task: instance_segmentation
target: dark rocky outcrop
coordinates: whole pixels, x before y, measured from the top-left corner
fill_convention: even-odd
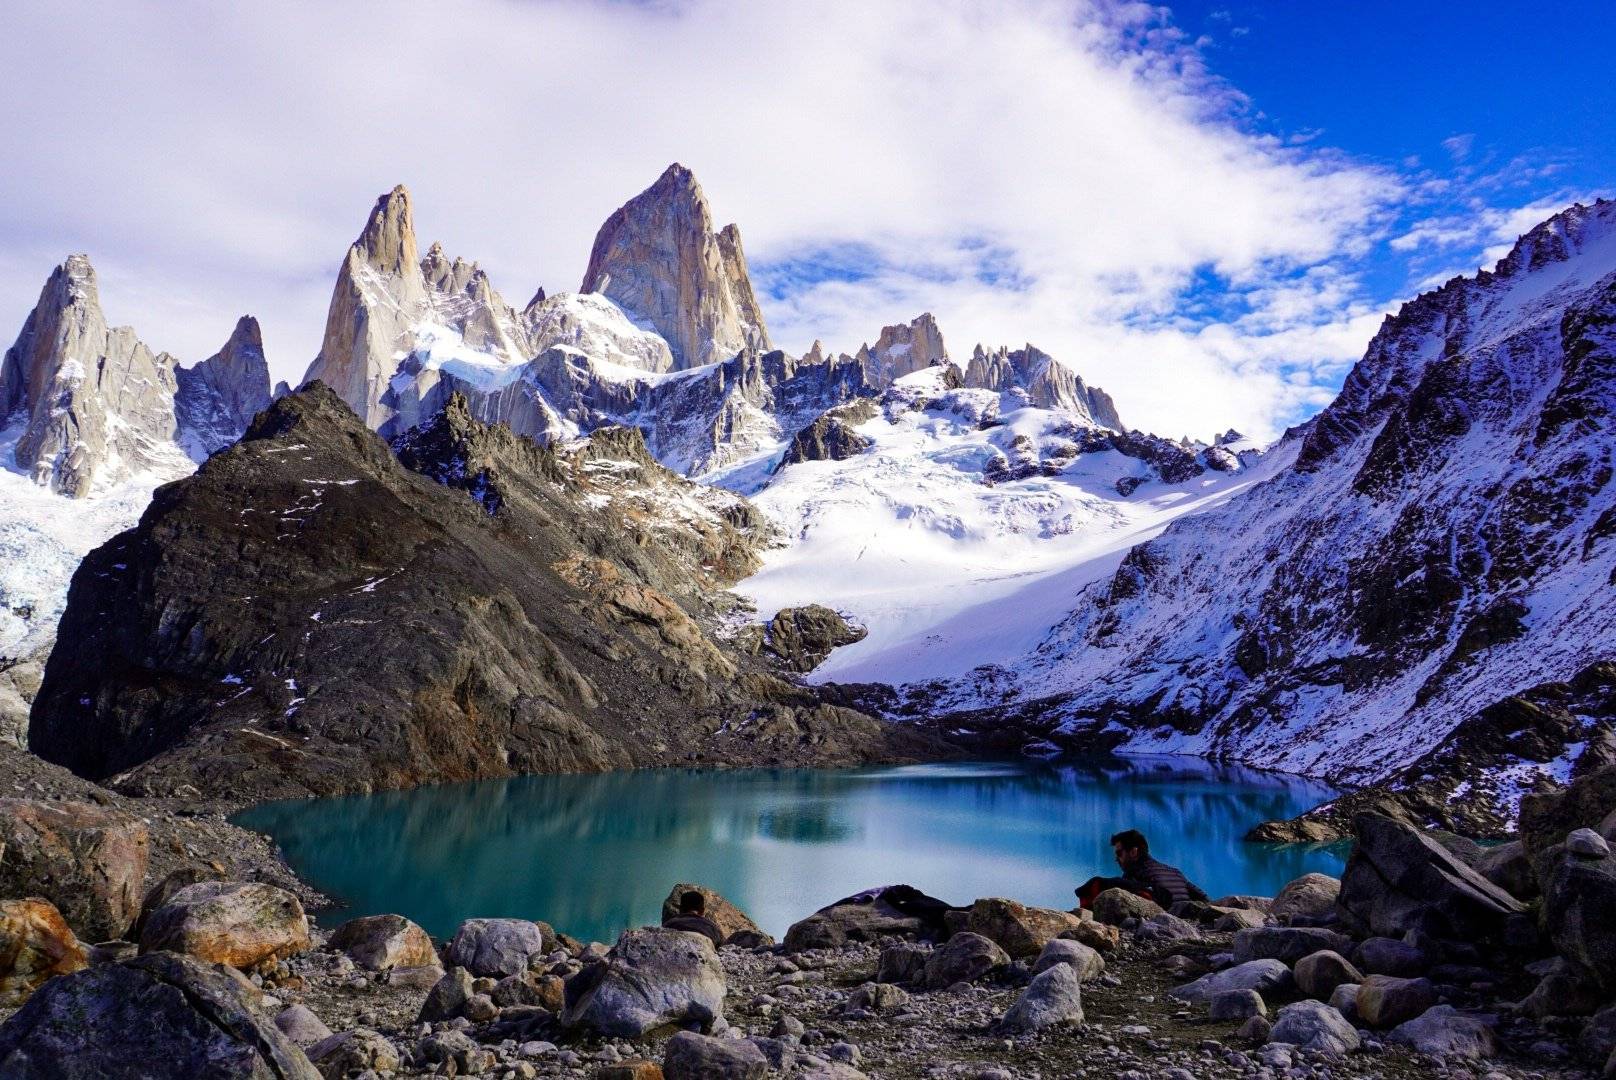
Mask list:
[[[862,627],[852,625],[842,614],[822,605],[808,605],[803,607],[781,609],[767,624],[751,627],[736,639],[738,646],[752,655],[760,655],[782,670],[794,673],[810,672],[827,658],[833,649],[862,640],[868,632]]]
[[[695,489],[624,491],[621,466],[595,468],[588,450],[564,455],[478,424],[459,406],[400,445],[407,470],[331,391],[315,385],[273,404],[235,447],[212,457],[195,476],[160,489],[138,527],[95,551],[81,564],[31,721],[30,742],[41,756],[134,792],[203,791],[245,797],[372,790],[449,779],[662,764],[691,760],[692,751],[729,761],[827,763],[903,757],[923,747],[918,736],[818,700],[813,692],[755,673],[716,644],[699,622],[726,602],[709,585],[746,560],[733,554],[698,572],[714,545],[734,545],[738,527],[703,507]],[[694,543],[686,524],[694,504],[716,520]],[[664,527],[657,516],[664,498],[679,503],[680,528]],[[721,495],[736,522],[747,519],[738,496]]]
[[[179,955],[159,953],[84,970],[46,983],[0,1031],[0,1074],[19,1080],[139,1080],[150,1077],[177,1076],[251,1080],[320,1080],[321,1076],[302,1051],[248,1004],[240,982]]]
[[[858,424],[873,418],[877,413],[874,401],[862,399],[856,402],[827,411],[794,435],[776,470],[804,461],[841,461],[861,453],[873,445],[873,441],[854,430]]]

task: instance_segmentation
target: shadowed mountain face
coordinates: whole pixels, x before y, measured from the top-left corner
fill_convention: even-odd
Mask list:
[[[749,668],[704,629],[729,601],[717,588],[750,569],[764,530],[742,498],[690,484],[654,464],[636,432],[612,431],[570,452],[544,447],[472,420],[461,398],[398,446],[403,463],[334,393],[317,383],[262,412],[239,444],[213,457],[192,477],[161,488],[138,526],[92,553],[80,567],[31,720],[30,745],[45,758],[134,792],[199,792],[241,798],[363,791],[453,779],[708,761],[824,764],[897,759],[938,747]]]

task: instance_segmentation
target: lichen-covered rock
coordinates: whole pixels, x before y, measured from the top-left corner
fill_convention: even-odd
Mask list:
[[[11,1080],[148,1080],[153,1077],[206,1077],[226,1080],[320,1080],[320,1075],[297,1046],[246,1003],[239,982],[179,954],[156,953],[86,969],[45,984],[0,1030],[0,1074]]]
[[[48,979],[82,969],[88,964],[88,954],[55,907],[38,897],[14,900],[0,900],[0,1006],[17,1006]]]
[[[327,946],[343,952],[363,968],[376,971],[432,965],[438,963],[438,956],[430,938],[422,928],[402,916],[391,914],[355,918],[342,924],[332,934]]]
[[[361,1027],[334,1034],[307,1049],[307,1056],[325,1080],[342,1080],[363,1074],[368,1070],[385,1075],[399,1068],[400,1058],[396,1047],[384,1036],[373,1030]]]
[[[1095,919],[1108,925],[1121,926],[1127,919],[1144,920],[1164,910],[1152,900],[1122,888],[1113,888],[1100,893],[1094,900],[1092,908]]]
[[[1013,958],[1034,957],[1052,940],[1083,925],[1084,919],[1065,911],[1028,906],[1007,898],[985,898],[976,900],[966,911],[950,911],[944,916],[951,930],[978,934],[995,942]]]
[[[726,984],[717,954],[710,941],[699,935],[657,928],[624,931],[604,961],[578,977],[587,981],[575,995],[569,984],[568,1003],[560,1019],[567,1027],[586,1027],[603,1035],[637,1037],[666,1024],[694,1023],[706,1027],[722,1015]]]
[[[181,889],[147,919],[140,944],[143,953],[165,950],[189,955],[204,962],[225,964],[241,969],[304,952],[311,947],[307,917],[298,898],[285,890],[257,882],[203,882]]]
[[[134,815],[85,802],[53,801],[8,798],[0,800],[0,896],[39,896],[53,903],[78,934],[94,942],[123,936],[139,913],[150,845],[147,827]]]

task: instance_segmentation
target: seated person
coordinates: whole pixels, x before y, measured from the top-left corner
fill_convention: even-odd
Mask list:
[[[662,925],[667,928],[701,934],[709,938],[715,947],[719,946],[723,943],[724,935],[716,923],[705,915],[705,899],[702,893],[694,890],[687,890],[679,898],[679,913],[664,919]]]
[[[1111,839],[1114,855],[1122,873],[1122,877],[1094,877],[1076,890],[1083,906],[1088,908],[1100,893],[1112,888],[1120,888],[1151,899],[1165,909],[1182,900],[1208,900],[1207,894],[1187,879],[1181,871],[1150,856],[1148,842],[1140,831],[1131,829],[1114,835]]]

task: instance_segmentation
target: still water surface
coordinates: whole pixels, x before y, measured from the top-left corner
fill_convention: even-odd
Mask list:
[[[443,938],[468,916],[540,918],[579,938],[612,941],[621,929],[654,921],[662,899],[677,881],[700,882],[728,896],[773,935],[826,903],[875,885],[906,882],[957,905],[985,896],[1008,896],[1031,904],[1070,908],[1074,887],[1094,874],[1115,872],[1107,837],[1123,828],[1141,828],[1157,856],[1180,867],[1213,896],[1235,892],[1269,894],[1308,870],[1340,873],[1338,850],[1248,844],[1240,838],[1254,822],[1294,815],[1334,794],[1319,782],[1180,758],[1112,758],[1084,762],[942,764],[838,770],[661,770],[581,776],[540,776],[447,785],[371,795],[265,804],[238,815],[237,823],[274,836],[297,871],[343,904],[323,921],[387,912],[403,913]]]

